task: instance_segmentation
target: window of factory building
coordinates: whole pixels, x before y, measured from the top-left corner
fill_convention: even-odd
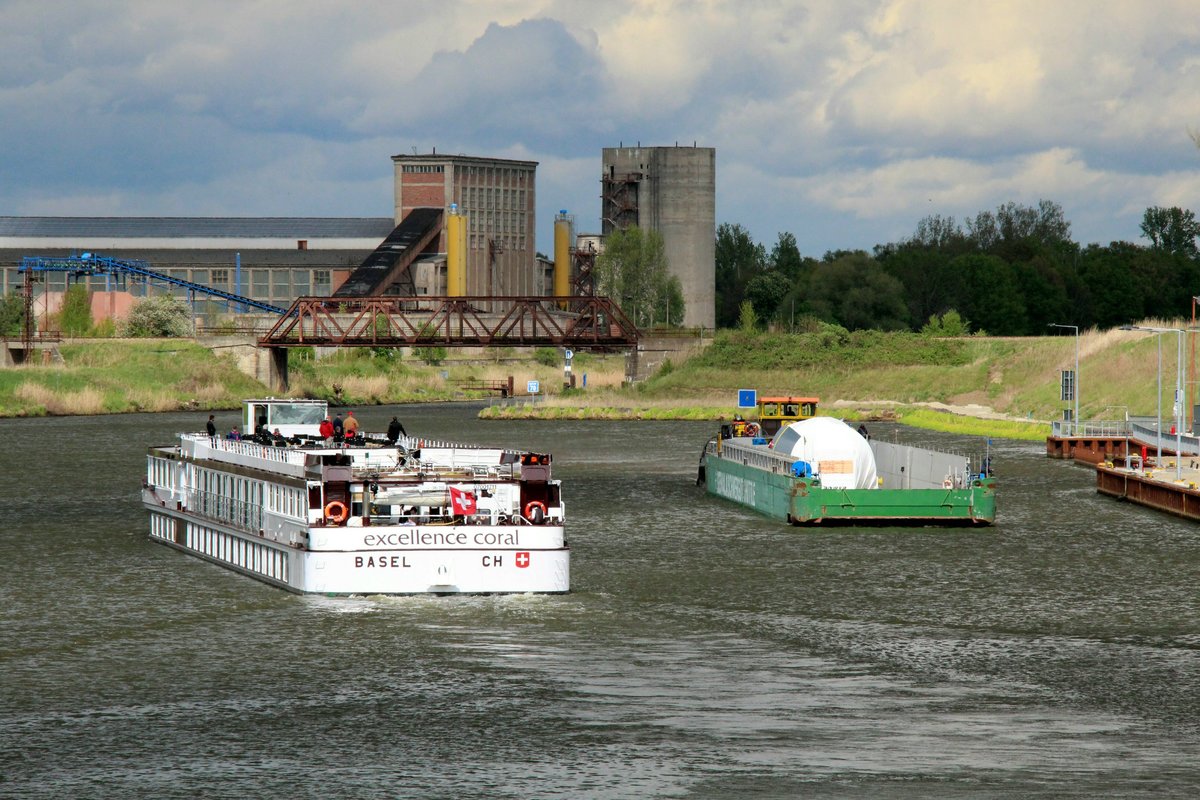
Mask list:
[[[265,269],[255,269],[251,271],[251,292],[250,296],[257,299],[270,299],[269,272]]]
[[[313,270],[313,293],[317,296],[328,296],[331,292],[331,272],[328,270]]]
[[[211,273],[211,285],[212,287],[224,290],[228,288],[230,283],[228,269],[213,269]]]
[[[284,269],[272,270],[272,298],[277,301],[286,301],[290,302],[294,298],[292,294],[289,270]]]
[[[310,295],[310,271],[302,269],[292,269],[293,295],[297,297],[302,296]]]
[[[409,174],[430,173],[444,173],[444,165],[405,164],[402,171]]]
[[[203,269],[196,269],[191,272],[190,280],[195,283],[206,286],[210,285],[210,277],[209,270]]]

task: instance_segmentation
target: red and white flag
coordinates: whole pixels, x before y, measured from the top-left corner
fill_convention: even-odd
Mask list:
[[[449,490],[452,509],[452,513],[456,515],[473,515],[477,513],[476,495],[472,492],[468,492],[451,486]]]

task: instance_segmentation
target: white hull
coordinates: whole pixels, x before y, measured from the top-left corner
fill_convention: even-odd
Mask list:
[[[310,529],[309,538],[315,549],[303,550],[181,511],[146,502],[151,518],[151,539],[242,574],[298,593],[331,595],[416,594],[564,593],[570,590],[569,550],[563,542],[562,526],[389,526],[385,527]],[[437,546],[421,546],[421,540],[435,542]],[[357,549],[338,549],[352,545]]]
[[[329,418],[324,402],[268,398],[245,401],[246,423],[254,422],[257,432],[248,439],[221,439],[205,434],[183,433],[177,445],[149,447],[142,497],[150,516],[150,538],[231,570],[297,593],[334,595],[569,592],[569,549],[564,539],[565,510],[559,482],[550,478],[551,455],[405,437],[394,439],[368,434],[347,439],[320,433],[316,421]],[[284,428],[294,423],[290,439]]]

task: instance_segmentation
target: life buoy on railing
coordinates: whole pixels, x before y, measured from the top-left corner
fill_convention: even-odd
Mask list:
[[[535,500],[527,503],[524,508],[524,516],[531,522],[535,524],[540,524],[546,518],[546,505],[540,501]]]
[[[324,508],[324,512],[327,519],[334,524],[342,524],[348,517],[349,512],[347,506],[341,501],[335,500],[328,503]]]
[[[745,429],[745,435],[751,437],[755,437],[759,435],[761,429],[758,424],[751,422],[746,424]]]

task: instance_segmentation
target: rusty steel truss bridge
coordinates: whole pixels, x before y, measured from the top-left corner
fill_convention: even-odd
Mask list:
[[[305,346],[384,347],[551,346],[598,350],[636,349],[639,330],[610,298],[593,296],[546,297],[526,296],[470,296],[452,297],[430,296],[372,296],[368,297],[303,297],[297,300],[258,341],[259,347],[284,348]]]

